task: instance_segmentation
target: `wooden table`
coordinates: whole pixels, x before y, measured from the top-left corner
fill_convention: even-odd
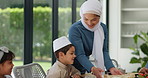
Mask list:
[[[104,75],[104,78],[135,78],[135,74],[138,74],[136,73],[126,73],[128,74],[118,75]]]
[[[118,75],[107,75],[101,76],[104,78],[135,78],[135,74],[138,74],[136,73],[126,73],[128,74]],[[86,78],[96,78],[93,74],[89,73],[87,73],[82,75],[81,76],[81,77]]]

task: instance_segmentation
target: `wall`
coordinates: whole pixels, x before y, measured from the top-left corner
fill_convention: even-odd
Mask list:
[[[132,51],[127,48],[121,48],[120,45],[121,47],[120,34],[121,26],[120,28],[121,24],[121,19],[120,21],[121,17],[121,14],[120,16],[121,12],[121,7],[120,3],[121,5],[120,1],[122,0],[110,0],[109,3],[109,47],[110,55],[112,59],[116,59],[121,66],[122,68],[126,69],[126,72],[130,72],[138,70],[136,69],[141,65],[139,64],[130,64],[129,62],[131,58],[133,55],[131,53]]]

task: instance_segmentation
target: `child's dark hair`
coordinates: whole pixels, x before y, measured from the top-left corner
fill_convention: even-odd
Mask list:
[[[6,60],[13,60],[15,57],[14,53],[10,51],[7,53],[4,52],[4,54],[0,61],[0,64],[4,63]],[[1,50],[0,49],[0,51],[1,51]]]
[[[70,44],[56,51],[55,54],[56,58],[59,58],[59,52],[63,52],[66,56],[67,51],[73,46],[75,45],[72,44]]]

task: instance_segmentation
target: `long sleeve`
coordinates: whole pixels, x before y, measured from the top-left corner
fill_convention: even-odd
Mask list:
[[[69,31],[69,39],[75,47],[76,49],[75,53],[76,55],[76,59],[75,63],[78,62],[81,64],[81,65],[77,65],[79,64],[78,63],[74,65],[78,70],[82,64],[82,66],[86,69],[90,72],[90,71],[93,66],[93,64],[89,61],[88,57],[91,53],[92,49],[91,49],[90,51],[85,49],[89,49],[90,47],[93,48],[91,47],[93,46],[88,46],[93,43],[89,41],[93,41],[91,40],[92,39],[86,36],[89,36],[90,33],[84,29],[83,28],[83,27],[78,25],[74,25],[74,27],[73,25]]]
[[[75,68],[74,66],[70,65],[70,71],[72,74],[71,75],[79,74],[80,76],[80,71]]]

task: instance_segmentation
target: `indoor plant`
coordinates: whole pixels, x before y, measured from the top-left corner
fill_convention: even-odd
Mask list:
[[[129,49],[133,50],[132,54],[136,56],[133,56],[130,61],[130,63],[134,64],[135,63],[140,63],[141,65],[142,66],[137,69],[138,72],[140,68],[145,66],[148,60],[148,31],[147,33],[141,32],[139,33],[141,34],[135,34],[133,38],[134,40],[134,44],[135,42],[136,47],[132,48]],[[139,46],[138,44],[139,39],[143,41],[142,42]],[[141,52],[146,56],[142,57],[141,57],[140,52]]]

